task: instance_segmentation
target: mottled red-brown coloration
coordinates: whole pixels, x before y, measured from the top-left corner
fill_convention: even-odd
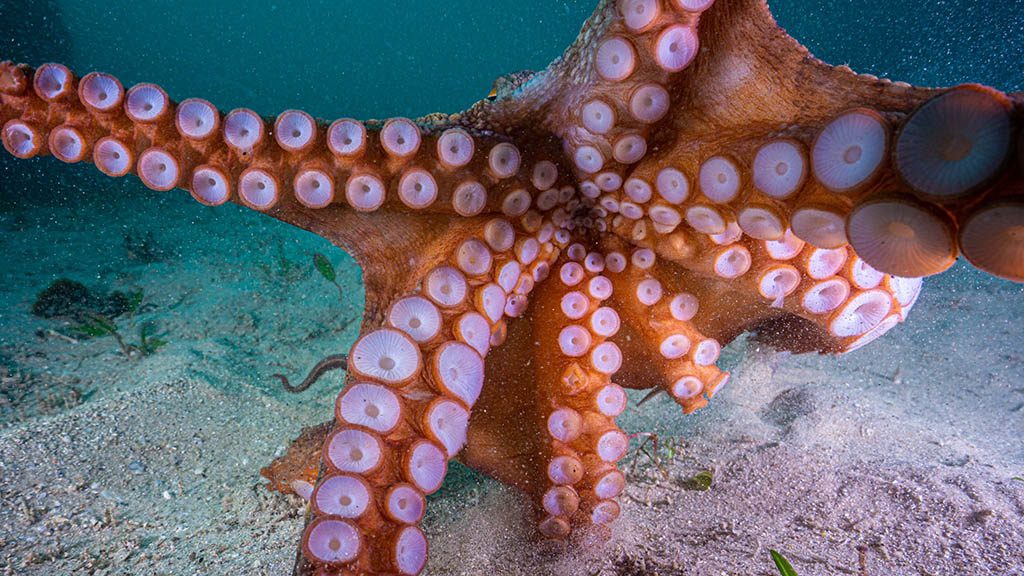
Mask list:
[[[721,346],[748,330],[781,349],[838,353],[864,346],[905,319],[920,290],[921,277],[942,272],[961,254],[984,271],[1024,281],[1023,97],[979,86],[924,90],[818,62],[775,24],[762,0],[604,0],[566,53],[543,72],[515,75],[498,83],[494,96],[459,114],[383,122],[320,122],[293,110],[271,120],[243,110],[224,115],[201,100],[175,104],[152,84],[125,90],[108,75],[77,79],[63,66],[0,66],[0,116],[4,148],[22,158],[51,154],[68,163],[90,158],[109,176],[136,173],[153,189],[184,188],[205,205],[235,201],[325,237],[353,255],[365,271],[367,301],[361,336],[349,354],[349,377],[330,426],[306,432],[286,457],[264,470],[274,489],[291,491],[294,479],[317,483],[295,570],[303,574],[416,574],[426,562],[426,541],[418,527],[424,495],[438,489],[451,457],[521,489],[537,502],[539,537],[563,539],[578,527],[614,522],[624,478],[615,466],[628,444],[614,420],[626,404],[622,388],[662,387],[688,412],[702,407],[729,378],[716,365]]]
[[[288,494],[294,493],[293,482],[300,481],[315,483],[319,474],[319,454],[325,438],[330,431],[330,422],[317,426],[313,426],[303,429],[299,437],[294,440],[285,454],[275,460],[270,464],[259,471],[269,482],[267,488]]]

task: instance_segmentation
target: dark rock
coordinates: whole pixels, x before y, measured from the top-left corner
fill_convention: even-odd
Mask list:
[[[58,279],[39,294],[32,308],[33,314],[44,318],[66,317],[78,319],[88,312],[98,312],[100,307],[100,300],[83,284],[67,279]]]
[[[110,318],[115,318],[132,310],[134,304],[130,295],[117,291],[107,294],[95,292],[79,282],[67,279],[58,279],[38,295],[32,309],[34,315],[45,318],[67,318],[77,321],[83,321],[93,315],[101,315]]]

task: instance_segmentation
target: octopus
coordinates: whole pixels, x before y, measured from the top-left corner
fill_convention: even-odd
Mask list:
[[[545,70],[501,77],[491,95],[461,113],[362,122],[348,117],[326,123],[296,109],[268,118],[246,108],[223,112],[204,99],[173,101],[159,85],[144,83],[125,89],[114,76],[96,71],[79,77],[62,64],[0,64],[0,118],[3,148],[20,159],[51,155],[63,163],[91,162],[110,177],[134,175],[153,190],[184,189],[205,206],[235,202],[324,237],[353,256],[365,273],[366,305],[360,335],[346,356],[330,357],[310,377],[343,365],[347,373],[330,423],[305,431],[288,455],[263,471],[274,488],[309,500],[294,573],[327,575],[419,574],[427,561],[428,542],[420,526],[428,495],[441,488],[451,458],[519,489],[535,503],[537,539],[564,541],[576,532],[604,530],[618,518],[626,477],[617,465],[631,440],[615,423],[629,401],[624,388],[662,391],[688,413],[704,407],[731,378],[716,365],[723,346],[747,331],[780,350],[837,354],[859,349],[907,319],[926,277],[946,271],[961,256],[983,272],[1024,282],[1024,96],[974,84],[931,90],[865,75],[819,61],[775,23],[764,0],[602,0],[573,44]]]

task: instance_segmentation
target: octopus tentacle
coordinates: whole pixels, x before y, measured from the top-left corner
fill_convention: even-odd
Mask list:
[[[880,270],[905,277],[940,273],[952,264],[958,252],[958,230],[979,210],[1005,222],[1017,214],[1001,200],[1020,188],[1019,161],[1012,153],[1022,114],[1018,98],[973,85],[941,90],[923,89],[854,74],[847,69],[830,67],[813,59],[775,24],[762,1],[745,0],[716,5],[701,16],[699,34],[703,48],[683,74],[669,79],[668,93],[672,104],[664,120],[653,126],[656,145],[623,179],[627,185],[596,196],[596,201],[618,215],[610,216],[613,230],[628,224],[633,241],[650,234],[669,235],[681,226],[709,237],[724,233],[735,221],[738,231],[756,239],[777,240],[789,228],[800,239],[829,250],[852,243],[861,257]],[[1011,242],[983,241],[977,220],[964,244],[982,255],[971,260],[1000,262],[1004,275],[1014,276],[1012,256],[1001,258],[986,253],[1014,255],[1017,245],[1007,223],[994,234]]]
[[[7,151],[21,158],[52,154],[66,162],[89,160],[108,175],[123,176],[133,172],[153,190],[187,189],[197,201],[210,206],[232,201],[288,221],[317,221],[316,211],[327,211],[330,219],[352,220],[356,215],[372,222],[374,212],[392,213],[411,210],[439,216],[472,217],[482,214],[500,214],[517,219],[530,209],[535,195],[564,186],[567,176],[554,143],[522,151],[506,139],[455,126],[448,118],[429,117],[418,122],[400,118],[381,123],[344,119],[328,124],[291,109],[271,120],[243,108],[224,114],[206,100],[190,99],[175,104],[158,86],[143,83],[125,91],[113,76],[93,72],[80,80],[62,65],[47,64],[36,70],[6,62],[0,64],[0,135]],[[335,226],[332,234],[358,257],[362,243],[359,235],[374,226]],[[345,228],[359,228],[358,234]]]
[[[699,318],[713,314],[715,300],[710,290],[713,285],[693,276],[688,282],[673,272],[668,263],[657,262],[653,256],[643,253],[641,248],[621,273],[611,275],[615,286],[614,305],[622,314],[624,323],[631,327],[633,337],[629,341],[625,373],[643,378],[645,385],[657,386],[666,391],[689,413],[703,406],[729,378],[729,374],[716,367],[721,348],[720,341],[703,333],[696,325]]]
[[[350,385],[338,396],[335,427],[324,444],[323,461],[326,468],[312,495],[312,514],[303,536],[303,555],[312,568],[418,574],[426,560],[426,540],[416,525],[423,516],[424,496],[440,488],[448,460],[460,453],[466,442],[470,413],[484,386],[484,356],[504,339],[505,317],[516,317],[525,310],[527,297],[537,280],[534,274],[559,254],[549,235],[528,234],[505,219],[494,219],[450,233],[445,243],[450,256],[421,271],[411,289],[388,305],[381,327],[365,330],[349,354]]]
[[[536,350],[537,413],[542,417],[542,482],[538,483],[541,514],[539,530],[546,538],[566,538],[574,525],[606,525],[618,517],[620,510],[616,499],[623,489],[625,478],[615,465],[626,453],[628,438],[615,424],[615,418],[627,407],[624,389],[611,381],[624,360],[617,344],[609,340],[619,330],[618,314],[606,304],[613,286],[597,261],[597,252],[587,253],[578,245],[571,246],[553,273],[559,278],[547,284],[537,298],[535,314],[553,321],[534,323],[536,341],[552,343]]]

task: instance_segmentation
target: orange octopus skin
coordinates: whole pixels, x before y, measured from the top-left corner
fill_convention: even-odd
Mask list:
[[[63,66],[0,64],[0,122],[4,148],[21,158],[51,154],[66,162],[91,160],[110,176],[134,173],[153,189],[183,188],[206,205],[234,201],[323,236],[354,256],[364,271],[367,298],[361,336],[350,352],[347,380],[330,427],[305,434],[301,449],[265,472],[278,490],[292,490],[291,479],[316,481],[295,574],[417,574],[426,562],[427,543],[419,527],[425,495],[437,489],[452,457],[525,491],[537,504],[538,537],[562,540],[579,527],[612,523],[625,479],[615,466],[629,442],[614,423],[626,402],[622,388],[664,388],[688,413],[703,406],[729,378],[715,364],[721,346],[748,330],[784,350],[840,353],[865,345],[905,319],[921,288],[920,277],[942,272],[961,254],[984,271],[1024,282],[1024,96],[975,85],[931,90],[860,75],[819,62],[775,24],[763,0],[602,0],[573,45],[545,71],[509,77],[490,98],[459,114],[384,122],[322,122],[291,110],[272,120],[244,110],[225,115],[203,101],[173,102],[153,84],[127,90],[106,74],[77,78]]]

